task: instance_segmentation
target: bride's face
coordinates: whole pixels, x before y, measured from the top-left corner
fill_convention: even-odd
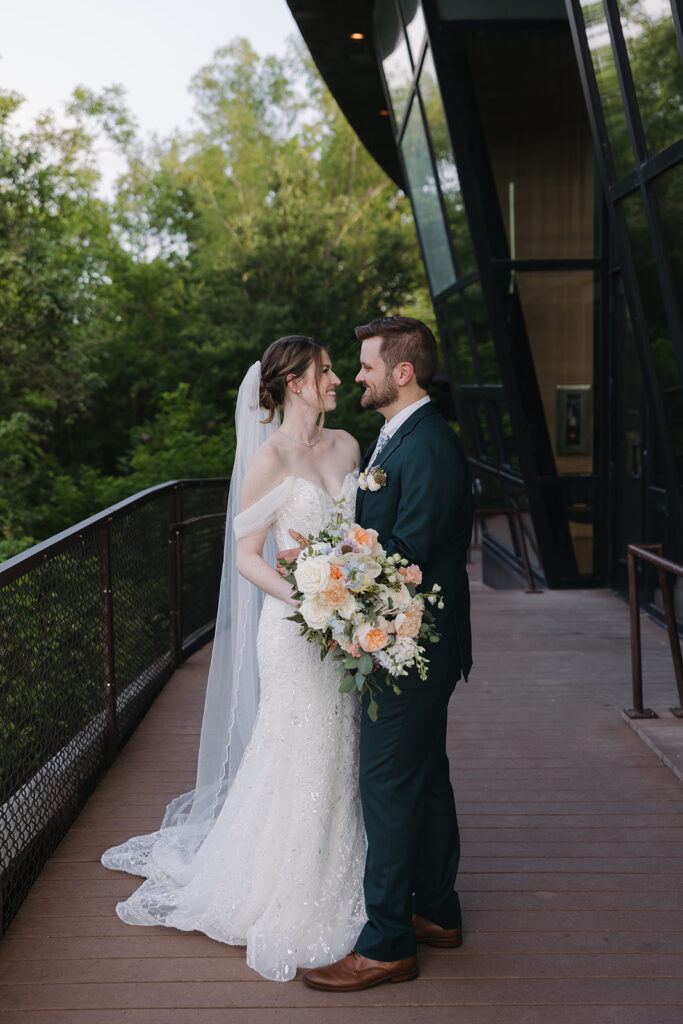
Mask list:
[[[317,368],[314,360],[310,363],[306,371],[297,384],[299,396],[305,403],[320,412],[320,401],[318,394],[322,400],[325,412],[333,411],[336,407],[336,388],[341,382],[337,375],[333,372],[331,361],[328,354],[324,352],[319,380],[317,380]]]

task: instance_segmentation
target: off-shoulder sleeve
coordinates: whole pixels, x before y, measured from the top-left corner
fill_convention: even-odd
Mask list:
[[[233,520],[233,528],[236,539],[239,540],[250,534],[270,527],[277,517],[278,511],[291,494],[295,483],[295,477],[288,477],[280,484],[242,512],[238,513]]]

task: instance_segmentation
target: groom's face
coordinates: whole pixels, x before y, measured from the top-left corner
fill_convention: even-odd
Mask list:
[[[380,411],[392,405],[397,399],[399,395],[399,390],[392,371],[387,366],[380,354],[382,339],[378,337],[373,337],[363,341],[360,356],[361,368],[355,379],[365,389],[361,398],[361,407],[368,409],[372,409]]]

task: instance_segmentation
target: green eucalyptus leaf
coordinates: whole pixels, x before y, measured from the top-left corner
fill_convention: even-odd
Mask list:
[[[344,677],[339,687],[339,693],[347,693],[352,692],[356,687],[355,677],[351,674],[349,674]]]
[[[374,698],[371,698],[367,708],[367,712],[368,716],[372,722],[376,722],[378,715],[378,705]]]
[[[373,662],[371,657],[368,653],[364,653],[360,658],[358,664],[358,670],[365,675],[370,674],[373,670]]]

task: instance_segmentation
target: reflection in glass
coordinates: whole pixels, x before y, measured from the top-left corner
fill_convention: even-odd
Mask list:
[[[489,421],[485,402],[481,401],[477,403],[477,420],[480,434],[482,455],[491,462],[499,465],[499,461]]]
[[[492,384],[497,385],[501,383],[501,379],[497,356],[495,350],[486,306],[481,285],[477,282],[468,286],[465,291],[466,302],[476,345],[476,357],[479,374],[479,383],[488,385]]]
[[[595,191],[594,148],[570,35],[565,24],[539,29],[490,27],[469,32],[468,53],[476,95],[508,244],[497,256],[514,258],[592,258],[595,250]]]
[[[410,97],[413,80],[408,45],[398,15],[394,0],[378,0],[375,9],[375,22],[379,47],[384,75],[393,107],[396,124],[400,126]]]
[[[588,437],[571,452],[571,445],[563,444],[564,437],[558,436],[558,401],[562,401],[567,394],[558,388],[589,386],[589,403],[594,381],[594,322],[595,288],[593,273],[589,271],[548,271],[517,273],[516,280],[548,428],[553,446],[558,474],[593,473],[592,408],[588,410]],[[576,416],[576,406],[570,402],[566,409],[566,417]]]
[[[649,153],[654,156],[683,136],[683,72],[669,0],[649,0],[635,4],[630,0],[618,0],[622,28],[629,56],[633,79]]]
[[[419,59],[422,44],[424,40],[426,30],[424,16],[420,0],[399,0],[405,24],[413,62],[416,66]]]
[[[652,246],[641,195],[639,191],[625,198],[621,204],[624,213],[646,321],[648,337],[674,457],[681,464],[683,457],[683,401],[680,377],[671,334],[662,297]],[[669,186],[661,183],[660,190],[664,191]],[[680,246],[680,238],[674,243]]]
[[[451,348],[454,364],[454,371],[459,385],[472,385],[477,383],[477,376],[470,342],[463,313],[460,296],[455,294],[447,300],[447,309],[450,322],[452,339]]]
[[[676,286],[676,297],[678,298],[680,311],[683,316],[683,163],[680,163],[655,179],[653,186],[658,204],[662,236],[671,271],[671,279]]]
[[[464,203],[461,192],[458,172],[454,160],[442,101],[431,51],[427,51],[419,81],[420,90],[433,147],[439,182],[447,213],[449,226],[458,264],[460,278],[476,270]]]
[[[416,98],[412,103],[401,145],[416,222],[423,248],[426,267],[432,293],[437,295],[455,283],[455,273],[434,172],[419,103]]]
[[[631,171],[634,166],[634,161],[609,32],[601,0],[581,0],[581,4],[592,61],[599,91],[617,179]]]
[[[442,348],[445,354],[448,373],[453,385],[459,419],[457,427],[467,454],[471,457],[477,452],[476,435],[473,425],[471,405],[463,400],[461,385],[464,377],[473,378],[472,361],[461,304],[456,295],[441,303],[435,305],[438,328]]]

